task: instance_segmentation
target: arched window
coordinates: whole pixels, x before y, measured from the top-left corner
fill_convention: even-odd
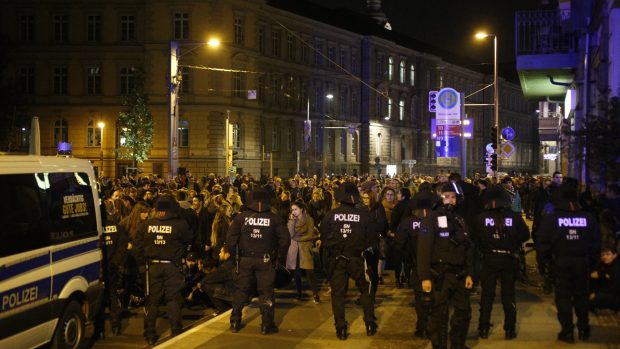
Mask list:
[[[53,145],[56,146],[61,142],[68,142],[68,125],[67,121],[63,119],[59,119],[54,122],[54,124]]]
[[[357,132],[353,132],[352,135],[351,148],[351,152],[355,158],[355,161],[359,161],[358,155],[359,151],[358,152],[359,147],[358,134]]]
[[[405,61],[403,60],[400,61],[399,70],[400,74],[399,72],[400,83],[405,83],[405,75],[406,77],[405,70],[406,70],[405,65]]]
[[[410,82],[410,86],[415,86],[415,66],[412,64],[411,64],[409,69],[409,73],[410,77],[409,76]]]
[[[399,100],[399,120],[404,120],[405,106],[405,101],[403,100]]]
[[[394,69],[394,61],[393,57],[390,56],[388,59],[388,79],[391,80],[393,79]]]
[[[232,143],[234,148],[241,148],[241,131],[240,124],[238,123],[233,123],[232,132]]]
[[[179,120],[178,127],[178,146],[181,147],[188,147],[189,145],[189,124],[188,120]]]
[[[94,120],[90,120],[88,124],[87,131],[87,146],[95,147],[96,146],[101,146],[101,129]]]
[[[387,118],[385,119],[391,119],[392,115],[393,107],[393,101],[391,97],[389,98],[388,99],[388,105]]]

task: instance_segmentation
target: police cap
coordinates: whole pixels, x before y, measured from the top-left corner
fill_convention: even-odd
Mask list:
[[[496,185],[497,186],[492,186],[487,189],[485,193],[484,198],[487,203],[487,208],[504,208],[509,207],[512,205],[510,196],[506,190],[501,187]]]
[[[167,219],[172,218],[177,216],[179,208],[179,204],[173,197],[168,195],[164,195],[157,200],[154,206],[155,209],[158,213],[158,218],[163,219]]]
[[[345,203],[351,204],[355,204],[361,201],[358,188],[354,184],[350,182],[345,182],[344,184],[340,185],[337,189],[335,193],[335,198],[339,201]]]
[[[456,194],[457,192],[453,183],[446,183],[441,187],[441,191],[442,195],[443,193],[452,192]]]
[[[432,209],[437,202],[437,196],[433,192],[427,191],[422,191],[418,193],[413,197],[414,203],[414,209]]]
[[[556,208],[563,210],[575,211],[581,209],[579,202],[579,197],[577,185],[574,184],[569,181],[561,184],[558,189],[554,192],[555,200],[551,200],[556,203]]]
[[[270,207],[270,196],[268,191],[264,188],[255,188],[249,193],[248,200],[248,207],[254,211],[261,212],[268,211]]]

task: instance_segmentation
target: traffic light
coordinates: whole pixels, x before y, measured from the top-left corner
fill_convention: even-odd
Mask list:
[[[491,157],[491,170],[493,171],[497,171],[498,167],[498,165],[497,167],[498,161],[497,154],[492,154]]]
[[[239,159],[238,156],[238,151],[231,150],[231,156],[232,166],[234,167],[238,166],[237,161]]]
[[[428,108],[429,112],[436,112],[437,97],[438,93],[437,91],[429,91],[429,99]]]
[[[497,126],[493,126],[492,125],[490,134],[491,138],[491,142],[492,146],[496,154],[498,151],[498,130]]]

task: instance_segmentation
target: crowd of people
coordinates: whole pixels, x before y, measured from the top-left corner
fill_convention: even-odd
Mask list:
[[[620,235],[620,187],[614,183],[581,187],[576,180],[556,172],[550,177],[515,176],[462,178],[456,173],[432,176],[334,176],[327,178],[296,176],[288,178],[242,175],[221,178],[213,174],[196,179],[187,173],[169,182],[151,175],[100,180],[100,191],[103,198],[105,275],[113,333],[121,334],[122,315],[129,307],[146,305],[145,336],[151,345],[157,340],[154,325],[161,300],[166,302],[173,336],[181,332],[180,306],[211,306],[217,314],[232,307],[231,328],[235,333],[241,329],[241,306],[252,294],[259,296],[265,334],[278,332],[272,318],[275,300],[271,270],[264,265],[288,270],[294,282],[297,300],[321,303],[321,275],[329,282],[338,338],[348,337],[343,305],[349,276],[357,282],[368,336],[378,331],[374,316],[374,301],[378,287],[412,287],[415,292],[415,306],[418,320],[415,337],[430,338],[434,348],[447,348],[449,306],[454,308],[449,339],[452,348],[464,347],[471,314],[469,294],[478,287],[481,291],[481,313],[478,329],[480,338],[487,338],[496,282],[500,282],[506,340],[516,338],[515,280],[523,276],[523,244],[531,238],[538,250],[538,268],[545,279],[545,293],[555,291],[562,331],[558,339],[573,342],[571,304],[574,300],[578,319],[579,338],[588,339],[587,310],[603,308],[620,309],[620,277],[617,257]],[[585,278],[584,288],[571,288],[575,271]],[[393,286],[384,283],[386,265],[394,271]],[[532,220],[531,232],[522,218]],[[307,280],[310,294],[304,289],[303,277]],[[361,226],[355,216],[363,216]]]

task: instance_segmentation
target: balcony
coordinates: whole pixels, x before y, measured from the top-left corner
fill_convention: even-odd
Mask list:
[[[550,77],[556,82],[570,83],[574,80],[575,70],[578,64],[578,53],[575,33],[573,29],[569,10],[561,11],[520,11],[516,13],[515,26],[515,48],[517,63],[517,70],[525,97],[529,99],[538,99],[544,97],[563,98],[566,92],[566,86],[552,84]]]

